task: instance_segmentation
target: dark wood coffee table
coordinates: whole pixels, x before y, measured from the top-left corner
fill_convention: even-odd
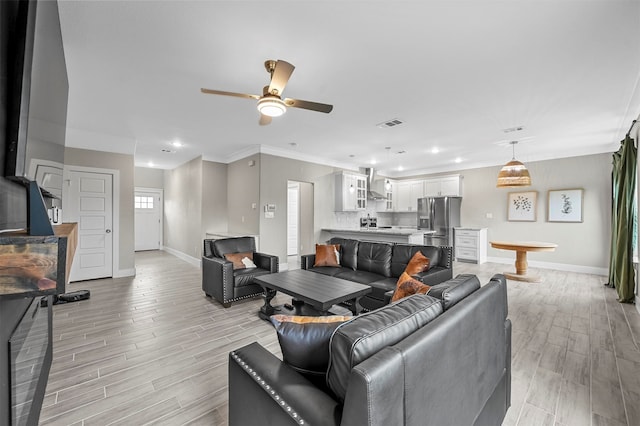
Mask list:
[[[279,313],[313,315],[328,315],[332,305],[347,301],[352,301],[350,308],[354,315],[358,315],[363,310],[359,302],[360,298],[372,291],[370,286],[317,273],[304,270],[291,270],[257,277],[253,280],[264,288],[264,305],[260,308],[259,316],[267,321],[278,309]],[[293,310],[285,309],[280,306],[275,307],[270,304],[277,291],[290,295],[298,301],[304,302],[305,306],[296,305]]]

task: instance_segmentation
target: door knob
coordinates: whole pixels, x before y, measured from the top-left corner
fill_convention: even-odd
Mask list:
[[[111,233],[111,230],[110,229],[106,229],[105,233],[106,232],[107,233]]]

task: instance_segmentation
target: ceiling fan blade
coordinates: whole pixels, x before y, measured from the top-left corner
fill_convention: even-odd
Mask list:
[[[272,118],[273,117],[262,114],[260,114],[259,125],[263,126],[266,125],[270,124],[272,122]]]
[[[314,102],[295,99],[286,98],[283,100],[287,106],[292,107],[310,110],[326,113],[330,113],[333,109],[333,105],[318,103]]]
[[[256,95],[247,94],[232,92],[223,91],[203,88],[201,88],[201,92],[207,94],[212,94],[229,96],[236,97],[251,99],[255,99],[256,100],[260,98],[260,96]]]
[[[281,96],[282,93],[291,75],[295,68],[292,64],[282,60],[278,60],[276,63],[275,68],[272,74],[271,81],[269,87],[269,93]]]

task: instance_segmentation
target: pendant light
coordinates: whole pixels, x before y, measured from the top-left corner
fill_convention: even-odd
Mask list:
[[[497,183],[496,187],[523,187],[531,185],[531,178],[529,172],[523,163],[515,159],[515,145],[519,142],[515,141],[509,142],[512,146],[513,156],[512,160],[503,166],[498,175]]]

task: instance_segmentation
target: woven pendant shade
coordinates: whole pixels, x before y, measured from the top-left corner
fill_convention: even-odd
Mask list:
[[[531,185],[531,178],[529,172],[524,165],[524,164],[516,160],[512,160],[502,167],[498,175],[497,183],[496,187],[522,187]]]
[[[498,175],[496,187],[523,187],[531,185],[531,178],[529,172],[523,163],[515,159],[515,147],[516,141],[511,142],[514,153],[513,159],[503,166]]]

